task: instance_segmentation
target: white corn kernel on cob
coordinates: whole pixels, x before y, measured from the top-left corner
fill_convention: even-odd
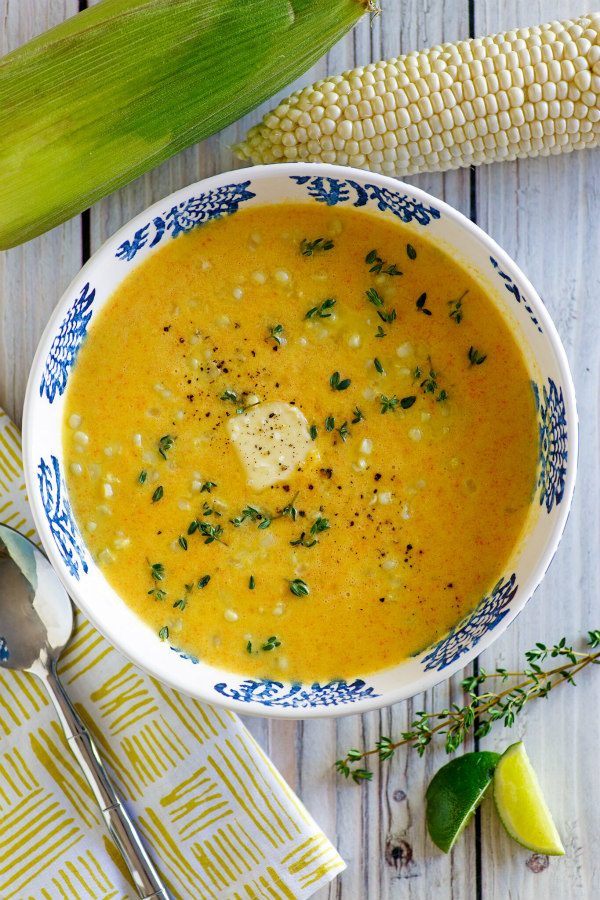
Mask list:
[[[427,171],[439,171],[497,161],[563,152],[600,145],[600,11],[576,19],[509,31],[487,37],[446,44],[358,68],[318,82],[291,95],[261,121],[236,149],[237,156],[258,163],[289,161],[325,162],[360,167],[400,177]]]

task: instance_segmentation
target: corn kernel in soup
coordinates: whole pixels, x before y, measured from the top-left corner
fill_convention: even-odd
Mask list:
[[[470,272],[421,233],[397,223],[351,210],[331,211],[317,205],[260,206],[211,223],[168,243],[130,273],[103,310],[96,315],[69,382],[64,425],[69,494],[86,543],[113,588],[163,639],[209,663],[240,673],[305,680],[355,676],[394,665],[440,637],[479,601],[501,575],[526,525],[536,470],[535,410],[527,367],[510,328]]]

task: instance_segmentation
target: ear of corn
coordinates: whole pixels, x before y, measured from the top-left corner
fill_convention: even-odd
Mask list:
[[[479,39],[443,45],[363,67],[318,82],[292,95],[264,118],[235,150],[242,159],[262,163],[300,161],[335,163],[360,167],[400,177],[426,171],[439,171],[490,162],[564,152],[600,145],[600,12],[574,20],[515,30]]]
[[[226,126],[302,73],[322,55],[371,7],[366,0],[109,0],[103,0],[0,60],[0,248],[8,248],[53,227],[182,149]]]

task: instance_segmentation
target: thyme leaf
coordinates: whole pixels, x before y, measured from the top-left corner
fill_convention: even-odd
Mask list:
[[[306,319],[310,319],[314,317],[321,318],[327,318],[331,317],[331,311],[336,304],[336,300],[332,298],[328,298],[319,305],[312,307],[307,311],[304,317]]]
[[[329,251],[334,248],[334,242],[330,239],[321,237],[311,241],[306,238],[302,240],[300,246],[301,254],[305,256],[313,256],[315,253]]]
[[[431,310],[426,307],[427,294],[423,291],[416,301],[416,306],[417,312],[421,312],[425,315],[430,316],[432,315]]]
[[[447,301],[450,308],[449,317],[454,320],[456,324],[460,324],[463,318],[462,302],[464,297],[469,292],[467,288],[457,299]]]
[[[176,439],[173,435],[168,434],[161,437],[158,443],[158,452],[166,461],[168,452],[172,449]]]
[[[338,391],[343,391],[347,389],[351,384],[351,380],[347,378],[341,379],[339,371],[335,371],[330,377],[329,382],[332,389]]]
[[[376,274],[382,274],[392,276],[397,276],[402,275],[402,273],[395,264],[389,264],[378,255],[377,251],[373,249],[365,256],[365,261],[370,267],[369,272]]]
[[[345,421],[337,430],[340,436],[341,440],[345,443],[350,435],[350,431],[349,430],[347,421]]]
[[[274,340],[276,345],[280,346],[285,342],[284,333],[284,328],[282,324],[277,324],[269,327],[269,334],[270,338]]]
[[[487,354],[481,354],[479,350],[471,346],[468,352],[468,358],[471,366],[476,365],[481,365],[487,358]]]
[[[298,597],[304,597],[309,595],[310,591],[308,586],[301,578],[296,578],[288,581],[289,587],[290,592],[294,595]]]
[[[163,580],[165,575],[165,566],[161,563],[150,564],[151,575],[154,580],[158,582]]]

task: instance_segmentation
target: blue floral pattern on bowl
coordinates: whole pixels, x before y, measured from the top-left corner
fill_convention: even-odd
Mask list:
[[[433,206],[426,206],[415,199],[403,194],[369,183],[362,185],[351,179],[344,180],[330,177],[316,176],[290,176],[291,180],[300,186],[305,186],[310,197],[329,206],[351,201],[354,207],[366,206],[369,200],[375,200],[379,211],[388,211],[406,223],[414,221],[425,227],[434,219],[440,219],[441,212]]]
[[[181,659],[188,660],[195,665],[199,664],[199,659],[195,656],[185,652],[180,648],[171,645],[169,649],[177,654]]]
[[[561,503],[564,494],[568,455],[568,431],[566,417],[566,409],[562,389],[549,377],[547,386],[542,387],[541,397],[537,384],[533,384],[535,398],[539,421],[539,474],[537,486],[540,491],[539,499],[540,505],[544,504],[548,513]]]
[[[45,396],[51,405],[57,394],[62,395],[66,387],[69,371],[73,366],[82,343],[86,336],[88,325],[92,315],[92,306],[95,296],[95,289],[90,289],[90,284],[86,282],[79,296],[72,305],[61,325],[58,333],[53,340],[45,365],[39,389],[40,397]]]
[[[501,269],[497,260],[492,256],[489,257],[492,266],[502,280],[507,291],[512,294],[518,303],[522,303],[524,308],[528,314],[532,323],[540,334],[543,334],[543,330],[532,308],[527,300],[511,277]]]
[[[249,190],[250,180],[244,182],[228,184],[201,194],[196,197],[192,196],[164,213],[155,217],[135,232],[132,238],[124,241],[118,248],[114,256],[124,261],[131,261],[144,246],[155,247],[168,232],[173,238],[213,219],[236,212],[239,208],[240,204],[255,197],[254,193]]]
[[[39,463],[37,472],[39,489],[50,531],[62,559],[70,574],[79,581],[82,572],[87,574],[88,570],[83,541],[74,519],[67,495],[66,486],[62,477],[58,460],[55,456],[51,455],[49,464],[42,458]]]
[[[334,680],[324,684],[314,683],[308,688],[297,682],[286,684],[268,679],[249,679],[234,687],[221,683],[214,685],[214,689],[224,697],[247,703],[257,703],[267,707],[279,707],[301,709],[342,705],[369,698],[373,699],[380,696],[360,678],[350,683],[343,680]]]
[[[499,624],[509,611],[510,605],[517,592],[516,576],[514,572],[506,582],[503,577],[495,586],[489,595],[481,599],[475,610],[466,617],[456,626],[421,659],[425,671],[435,669],[440,672],[475,647],[484,635]]]
[[[0,662],[4,662],[8,659],[10,655],[5,637],[0,636]]]

